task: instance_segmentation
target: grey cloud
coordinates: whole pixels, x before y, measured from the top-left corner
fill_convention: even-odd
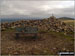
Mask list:
[[[74,5],[71,3],[70,2],[72,2],[72,1],[70,1],[69,2],[67,1],[65,2],[65,1],[57,1],[57,2],[56,1],[24,1],[25,0],[19,1],[19,0],[16,0],[14,1],[12,0],[12,1],[10,1],[8,0],[6,1],[4,0],[2,1],[0,0],[1,2],[0,2],[0,11],[1,11],[1,13],[0,16],[4,17],[3,16],[9,16],[10,17],[10,16],[14,16],[14,15],[16,16],[19,15],[19,16],[22,16],[23,15],[24,16],[25,15],[25,16],[37,16],[37,17],[40,17],[43,16],[43,17],[47,17],[50,16],[53,13],[56,17],[59,17],[59,16],[69,16],[69,17],[73,17],[74,15],[73,13],[74,13]],[[70,3],[70,4],[69,3]]]

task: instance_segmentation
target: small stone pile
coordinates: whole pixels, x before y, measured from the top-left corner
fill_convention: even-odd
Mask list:
[[[66,34],[70,32],[74,32],[73,26],[72,28],[71,26],[66,24],[66,23],[60,21],[60,20],[53,16],[50,17],[46,19],[38,20],[22,20],[14,22],[8,23],[9,22],[1,23],[1,29],[2,31],[10,28],[15,28],[19,26],[21,27],[24,26],[24,27],[27,26],[38,27],[39,30],[44,31],[51,31],[60,32],[64,32]]]

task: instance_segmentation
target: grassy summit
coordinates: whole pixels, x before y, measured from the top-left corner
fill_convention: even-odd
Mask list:
[[[40,20],[26,20],[18,21],[10,23],[2,23],[1,39],[1,54],[6,54],[4,55],[9,54],[16,55],[14,54],[21,55],[34,55],[32,54],[37,55],[42,55],[40,54],[44,55],[48,55],[46,54],[51,55],[55,55],[62,51],[67,51],[65,52],[72,51],[74,52],[74,30],[73,32],[74,26],[70,26],[75,22],[71,21],[72,23],[71,25],[70,21],[62,20],[57,19],[53,16],[51,17],[46,19]],[[20,37],[20,39],[16,40],[15,37],[15,31],[16,33],[15,28],[18,26],[22,27],[22,26],[26,27],[24,26],[38,27],[38,34],[39,32],[38,37],[40,38],[34,39],[28,39],[30,38],[26,39],[24,36],[24,38]]]

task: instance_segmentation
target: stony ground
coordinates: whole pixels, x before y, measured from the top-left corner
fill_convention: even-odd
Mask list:
[[[19,55],[17,54],[22,55],[30,55],[31,53],[31,55],[35,54],[39,55],[37,54],[41,55],[40,54],[46,55],[44,54],[48,55],[46,54],[58,54],[58,52],[65,51],[74,51],[73,47],[74,49],[74,38],[72,37],[62,35],[64,34],[54,32],[44,33],[42,33],[41,36],[40,34],[38,39],[30,39],[26,38],[28,39],[22,38],[21,38],[17,40],[15,39],[14,35],[14,31],[4,31],[2,32],[1,33],[1,54],[5,54],[3,55],[10,54],[15,54]]]

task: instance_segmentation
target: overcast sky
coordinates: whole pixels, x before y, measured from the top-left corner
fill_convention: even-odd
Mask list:
[[[42,1],[38,0],[40,1],[36,1],[32,0],[34,1],[19,0],[0,0],[0,17],[13,17],[20,16],[18,17],[22,16],[25,17],[23,16],[27,16],[31,17],[29,16],[34,17],[47,17],[51,16],[52,12],[56,17],[74,17],[74,1],[59,1],[61,0],[55,1]]]

